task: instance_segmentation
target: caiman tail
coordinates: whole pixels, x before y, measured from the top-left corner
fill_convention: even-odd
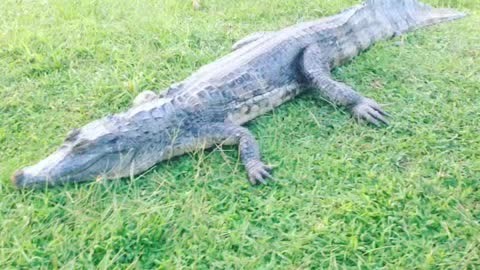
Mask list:
[[[434,8],[429,5],[420,2],[416,0],[367,0],[366,5],[376,10],[380,10],[386,14],[390,18],[396,18],[396,23],[398,34],[403,33],[424,27],[454,20],[460,19],[466,16],[466,14],[453,9],[443,8]]]
[[[333,67],[339,66],[350,60],[361,52],[372,46],[376,42],[398,36],[417,29],[440,23],[462,18],[467,15],[453,9],[441,8],[434,8],[428,5],[415,0],[369,0],[362,5],[350,10],[344,12],[348,17],[343,25],[339,27],[336,35],[337,43],[337,48],[332,52],[333,59]]]

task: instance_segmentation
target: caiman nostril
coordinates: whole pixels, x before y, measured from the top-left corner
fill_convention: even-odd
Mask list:
[[[13,175],[11,179],[13,184],[19,187],[23,186],[24,180],[25,179],[24,172],[23,170],[20,170],[16,171],[14,175]]]

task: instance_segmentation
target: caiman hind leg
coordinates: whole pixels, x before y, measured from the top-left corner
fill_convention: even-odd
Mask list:
[[[265,165],[262,161],[258,144],[249,130],[243,127],[224,123],[213,123],[204,125],[198,129],[198,136],[206,141],[216,144],[221,144],[234,145],[238,143],[241,159],[247,171],[250,183],[254,185],[259,183],[266,184],[267,179],[272,179],[271,173],[273,169],[269,166]]]
[[[344,106],[350,109],[355,118],[365,120],[377,126],[381,126],[381,123],[388,125],[386,118],[387,115],[378,103],[371,99],[364,97],[359,93],[346,84],[336,81],[332,78],[328,61],[321,49],[318,45],[311,45],[305,49],[301,62],[301,68],[304,76],[312,87],[316,90],[318,94],[326,98],[335,104]]]

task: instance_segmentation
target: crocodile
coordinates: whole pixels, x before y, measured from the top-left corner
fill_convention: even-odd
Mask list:
[[[354,117],[377,126],[388,124],[388,115],[377,102],[360,94],[351,87],[332,78],[330,71],[355,57],[378,41],[388,39],[419,28],[462,18],[467,15],[453,9],[435,8],[415,0],[369,0],[332,16],[291,26],[278,31],[255,33],[234,44],[233,49],[229,54],[203,67],[181,82],[173,85],[160,94],[145,90],[134,99],[132,107],[125,111],[96,120],[70,132],[60,147],[42,161],[19,170],[12,176],[13,184],[20,188],[47,186],[105,179],[116,179],[135,176],[147,170],[160,162],[185,153],[218,145],[238,145],[241,159],[252,185],[266,183],[272,179],[272,167],[262,162],[259,146],[251,132],[242,125],[258,116],[266,113],[306,91],[312,91],[314,95],[350,110]]]

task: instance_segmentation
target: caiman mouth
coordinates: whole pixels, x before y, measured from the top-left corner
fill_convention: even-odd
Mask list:
[[[110,153],[88,158],[88,160],[78,159],[73,158],[69,155],[64,156],[63,158],[54,164],[45,164],[50,157],[32,166],[26,167],[15,172],[11,179],[12,183],[18,188],[23,188],[40,187],[60,185],[71,183],[77,183],[91,181],[100,176],[108,178],[119,178],[124,177],[126,171],[130,171],[129,167],[136,155],[136,151],[130,151],[127,153],[122,152],[116,153]],[[54,153],[54,155],[59,153]]]
[[[28,170],[38,165],[26,167],[15,172],[12,177],[11,180],[14,185],[19,188],[34,187],[51,186],[61,184],[65,184],[71,182],[81,182],[91,180],[84,174],[92,167],[97,164],[97,162],[103,158],[101,156],[88,162],[87,166],[80,166],[76,168],[72,168],[62,171],[50,174],[47,172],[36,174],[29,174]],[[57,170],[56,166],[60,166],[60,164],[57,164],[46,171],[53,171]]]

